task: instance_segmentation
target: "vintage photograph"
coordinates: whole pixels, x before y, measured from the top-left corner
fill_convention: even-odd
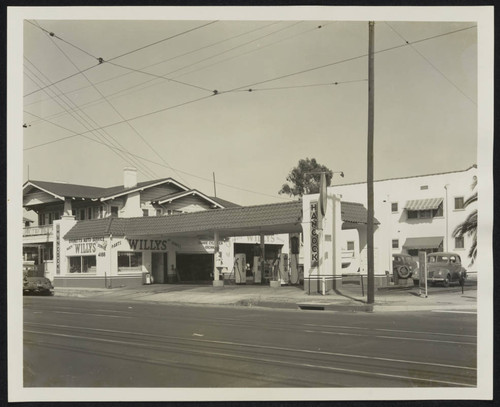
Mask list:
[[[9,234],[9,329],[9,401],[162,400],[385,400],[432,398],[487,399],[492,397],[492,125],[493,51],[492,8],[366,8],[356,13],[335,7],[205,8],[128,7],[58,8],[10,8],[9,13],[9,102],[8,106]]]

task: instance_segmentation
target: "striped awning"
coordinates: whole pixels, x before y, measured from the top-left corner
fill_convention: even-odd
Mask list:
[[[405,209],[414,211],[425,210],[431,210],[436,209],[442,204],[443,200],[443,198],[431,198],[429,199],[409,200],[406,204]]]
[[[442,235],[437,237],[427,237],[407,238],[403,246],[404,248],[409,249],[434,249],[438,248],[442,245],[443,239]]]

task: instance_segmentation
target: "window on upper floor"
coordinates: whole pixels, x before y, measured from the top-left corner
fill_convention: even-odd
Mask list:
[[[111,206],[111,216],[114,217],[118,217],[118,213],[119,209],[118,206]]]
[[[408,219],[431,219],[435,217],[442,217],[443,215],[443,207],[442,202],[436,209],[414,210],[409,210],[407,211],[407,215]]]
[[[421,187],[420,185],[420,190],[428,190],[428,185],[422,185]]]
[[[464,209],[464,197],[455,197],[454,203],[455,201],[454,208],[456,210]]]
[[[399,239],[393,239],[392,242],[392,248],[394,249],[398,249],[399,247]]]
[[[391,203],[391,211],[394,213],[398,212],[398,202],[395,202]]]
[[[463,249],[464,247],[464,237],[459,237],[455,238],[455,249]]]
[[[149,216],[149,210],[147,209],[142,209],[143,215],[145,217]]]
[[[355,245],[354,241],[348,241],[347,244],[347,250],[352,251],[354,250]]]

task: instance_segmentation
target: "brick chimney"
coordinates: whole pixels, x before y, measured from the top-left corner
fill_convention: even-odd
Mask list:
[[[132,188],[136,186],[137,186],[137,168],[127,167],[123,169],[124,183],[124,187],[127,188]]]

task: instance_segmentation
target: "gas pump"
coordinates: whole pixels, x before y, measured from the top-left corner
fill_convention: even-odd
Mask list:
[[[290,239],[290,247],[291,251],[290,260],[290,283],[294,285],[299,284],[299,279],[300,281],[299,274],[299,236],[292,236]]]
[[[252,270],[254,278],[254,283],[259,284],[262,282],[262,276],[261,263],[260,256],[254,256],[253,259],[253,270]]]
[[[237,253],[239,254],[235,254],[234,263],[235,284],[246,284],[246,255],[243,253]]]
[[[289,282],[289,269],[288,254],[284,253],[283,253],[281,255],[280,253],[279,270],[279,277],[282,285],[283,284],[288,284]]]

